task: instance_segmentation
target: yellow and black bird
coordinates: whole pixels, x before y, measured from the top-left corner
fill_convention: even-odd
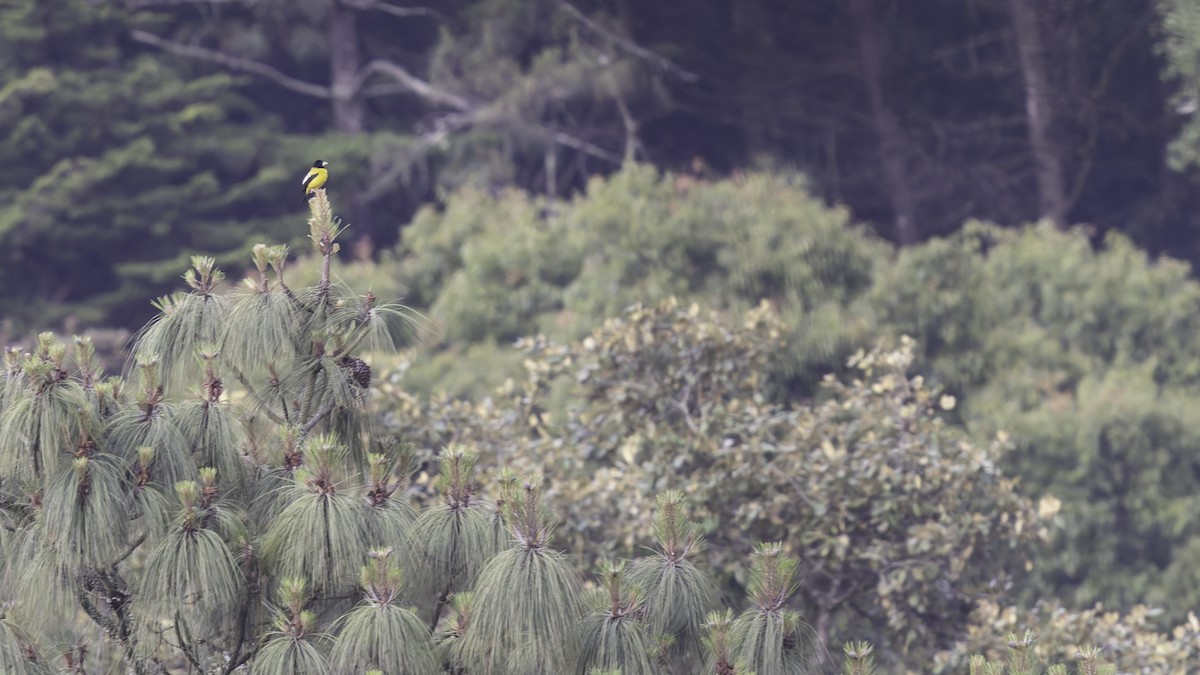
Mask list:
[[[302,182],[305,193],[306,200],[311,198],[314,190],[324,187],[328,179],[327,161],[318,159],[312,165]]]

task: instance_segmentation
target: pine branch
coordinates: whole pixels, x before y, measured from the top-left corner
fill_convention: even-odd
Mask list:
[[[431,621],[430,631],[434,632],[439,622],[444,609],[450,601],[455,580],[452,574],[444,589],[441,593]],[[450,559],[455,559],[457,555],[459,538],[456,537],[451,540]]]
[[[271,409],[266,400],[260,397],[255,389],[250,383],[243,373],[235,369],[234,371],[236,379],[246,388],[248,394],[255,400],[261,404],[261,408],[271,420],[277,424],[282,425],[288,424],[286,409],[286,402],[285,405],[284,417],[282,418]]]
[[[347,356],[360,346],[361,344],[370,333],[369,324],[365,322],[356,327],[355,331],[343,346],[334,351],[331,358],[336,359]]]
[[[112,564],[115,566],[128,558],[146,540],[147,536],[145,532],[142,532],[138,538],[128,546],[124,554],[123,554]]]
[[[334,404],[331,402],[327,404],[308,421],[303,428],[301,435],[301,438],[305,438],[317,424],[332,412]]]
[[[225,54],[215,50],[180,43],[164,39],[145,31],[137,30],[131,32],[132,40],[156,47],[173,54],[190,58],[212,62],[234,70],[247,72],[265,77],[288,89],[314,98],[331,99],[334,95],[330,88],[317,85],[294,78],[265,63]]]
[[[314,370],[309,377],[301,404],[298,421],[304,423],[306,429],[312,428],[307,424],[309,414],[310,414],[317,384],[318,371]],[[317,368],[321,367],[318,364]]]
[[[257,651],[257,647],[247,650],[245,654],[241,653],[247,639],[248,619],[253,599],[257,594],[257,575],[251,576],[254,569],[252,561],[247,567],[247,589],[243,596],[237,618],[237,640],[224,669],[221,671],[222,675],[230,675],[243,664],[254,656]]]
[[[203,673],[203,668],[186,641],[183,634],[182,619],[177,611],[175,616],[174,629],[176,637],[179,642],[179,649],[195,669]]]
[[[147,671],[144,661],[137,656],[136,641],[129,621],[128,610],[129,595],[120,576],[113,572],[105,572],[94,569],[81,571],[77,576],[76,597],[78,602],[88,616],[107,634],[124,648],[125,656],[133,668],[136,675],[146,675]],[[97,605],[89,596],[96,596],[103,604]]]

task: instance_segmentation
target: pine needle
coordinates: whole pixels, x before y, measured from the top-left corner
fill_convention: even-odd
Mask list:
[[[286,634],[277,634],[267,641],[255,657],[251,669],[252,675],[326,675],[332,672],[326,659],[312,640],[305,638],[294,638]]]
[[[73,571],[83,567],[106,568],[123,554],[126,546],[129,521],[124,511],[127,499],[121,471],[109,455],[97,455],[90,458],[82,457],[75,459],[71,466],[62,467],[50,480],[45,493],[40,518],[44,519],[46,541],[54,550],[62,570]]]
[[[545,523],[537,482],[528,482],[522,499],[506,499],[506,506],[512,504],[509,520],[513,525],[515,540],[511,547],[491,558],[480,573],[474,592],[473,624],[467,632],[464,652],[471,667],[481,675],[499,675],[506,672],[568,672],[576,667],[580,647],[577,626],[583,615],[580,585],[571,565],[561,553],[548,547],[550,527]]]
[[[27,635],[0,613],[0,671],[6,675],[52,675],[56,671],[49,666],[39,653],[37,647]]]
[[[245,463],[240,454],[239,425],[226,404],[194,399],[179,403],[171,408],[169,422],[178,430],[192,457],[193,465],[213,467],[217,469],[222,495],[244,488],[246,478]]]
[[[428,675],[438,672],[428,630],[413,611],[390,604],[366,602],[357,607],[340,621],[340,628],[330,658],[333,673],[361,673],[370,669],[378,669],[389,675]]]
[[[263,561],[277,577],[298,577],[311,579],[318,593],[331,594],[354,588],[359,568],[369,547],[368,533],[363,530],[360,499],[349,494],[324,492],[298,483],[285,488],[281,497],[285,504],[264,537],[262,551]]]
[[[226,362],[245,376],[264,375],[268,366],[282,367],[294,359],[299,352],[298,336],[304,335],[300,329],[305,320],[295,300],[280,291],[244,293],[235,297],[219,343]]]

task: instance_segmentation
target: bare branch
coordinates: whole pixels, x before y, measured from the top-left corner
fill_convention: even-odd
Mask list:
[[[312,97],[324,99],[332,99],[332,90],[328,87],[320,86],[291,77],[271,66],[254,60],[231,56],[215,50],[183,44],[161,38],[145,31],[135,30],[130,35],[135,41],[154,46],[176,55],[216,63],[225,67],[266,77],[291,90]]]
[[[580,10],[565,0],[557,0],[557,4],[564,10],[581,22],[584,26],[635,56],[649,62],[664,71],[687,82],[694,82],[700,79],[698,75],[681,67],[668,59],[639,46],[630,40],[614,33],[601,26],[588,17]]]
[[[344,5],[361,10],[374,10],[379,11],[403,18],[419,16],[427,16],[442,21],[447,21],[446,16],[429,7],[401,7],[377,0],[342,0]]]
[[[405,151],[406,158],[396,162],[388,169],[374,178],[365,193],[365,200],[371,201],[386,193],[402,173],[428,151],[455,134],[474,127],[489,128],[493,125],[509,124],[517,127],[521,120],[512,120],[510,115],[506,115],[500,101],[461,112],[447,113],[433,120]],[[574,149],[585,155],[604,160],[618,166],[622,164],[622,157],[592,143],[559,130],[552,130],[538,125],[522,126],[523,132],[547,142]]]
[[[359,92],[361,96],[371,98],[385,96],[390,96],[400,94],[410,94],[411,90],[407,87],[396,83],[381,84],[363,87]]]
[[[209,5],[222,4],[241,4],[249,6],[257,4],[258,0],[125,0],[125,5],[132,9],[140,9],[149,7],[191,4],[205,4]]]
[[[622,165],[623,158],[594,144],[561,131],[551,131],[539,128],[539,134],[548,136],[550,140],[560,145],[571,148],[592,156],[618,165]]]
[[[627,104],[621,87],[610,70],[607,74],[611,85],[616,103],[624,124],[626,136],[624,162],[629,163],[635,161],[637,152],[641,150],[644,155],[644,147],[638,135],[638,124]]]
[[[358,74],[356,91],[361,88],[370,75],[379,73],[390,77],[413,93],[429,101],[462,111],[469,110],[472,106],[466,98],[439,88],[413,75],[400,65],[384,59],[376,59],[365,65]]]

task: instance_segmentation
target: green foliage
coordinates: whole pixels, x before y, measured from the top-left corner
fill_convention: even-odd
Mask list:
[[[657,672],[653,643],[647,633],[647,628],[638,615],[642,610],[642,600],[636,588],[631,591],[625,584],[624,563],[605,562],[600,568],[602,587],[608,593],[596,595],[596,606],[585,616],[581,631],[581,647],[578,666],[575,672],[579,675],[586,675],[596,670],[607,672],[615,671],[626,675],[650,675]]]
[[[885,252],[884,246],[850,227],[845,210],[827,208],[812,198],[797,177],[760,174],[719,182],[700,182],[684,176],[661,175],[649,166],[630,166],[608,179],[591,181],[587,193],[569,202],[551,204],[513,191],[494,199],[479,191],[464,190],[453,194],[443,210],[424,209],[406,229],[399,270],[417,308],[427,307],[458,359],[469,344],[504,342],[541,332],[564,339],[580,338],[602,321],[636,302],[654,304],[671,296],[719,309],[742,311],[765,300],[784,310],[790,347],[783,362],[800,375],[830,369],[867,330],[867,325],[846,314],[844,305],[868,289],[875,265]]]
[[[741,277],[715,314],[669,299],[656,306],[635,305],[578,340],[524,339],[525,375],[482,402],[412,397],[386,379],[375,401],[389,409],[380,419],[366,410],[373,369],[360,356],[371,343],[394,349],[405,329],[406,313],[338,283],[331,266],[343,231],[322,191],[310,203],[309,235],[320,265],[314,286],[294,289],[283,281],[283,248],[255,247],[249,295],[217,302],[220,274],[211,259],[197,258],[185,280],[192,292],[160,304],[162,315],[139,338],[129,379],[102,377],[89,341],[76,340],[73,365],[66,346],[46,335],[30,353],[7,353],[0,395],[0,559],[6,598],[0,649],[18,668],[35,669],[42,650],[98,634],[106,650],[72,652],[79,668],[149,671],[155,661],[206,672],[436,672],[508,675],[551,672],[798,673],[832,667],[824,646],[837,634],[870,637],[880,648],[849,647],[847,672],[868,672],[876,652],[887,666],[962,668],[967,653],[984,652],[979,669],[1030,672],[1046,660],[1041,645],[1099,644],[1115,662],[1167,664],[1192,657],[1192,620],[1169,637],[1148,632],[1110,645],[1091,615],[1078,615],[1040,640],[1016,636],[1015,613],[989,618],[986,596],[1007,585],[1053,517],[1101,516],[1047,496],[1035,509],[999,464],[1008,460],[1035,480],[1060,480],[1020,452],[1029,441],[1100,450],[1089,471],[1122,461],[1167,487],[1156,505],[1184,536],[1189,503],[1166,476],[1184,473],[1187,407],[1163,404],[1192,387],[1190,344],[1166,333],[1188,327],[1195,288],[1153,310],[1087,293],[1078,277],[1114,281],[1143,274],[1135,288],[1157,292],[1190,282],[1116,244],[1096,254],[1065,234],[1055,277],[1032,231],[1000,236],[981,228],[969,238],[932,244],[962,275],[955,289],[876,304],[885,329],[900,329],[914,302],[919,332],[943,345],[920,360],[909,337],[861,351],[810,400],[788,400],[773,373],[798,363],[796,316],[829,307],[858,313],[882,293],[820,266],[779,283],[780,297],[743,312],[771,275]],[[1040,368],[1075,364],[1075,439],[1052,435],[1049,398],[1029,397],[1015,414],[999,394]],[[1016,282],[1033,274],[1048,287],[1079,288],[1086,317],[1015,292],[992,294],[1016,319],[977,314],[972,299],[993,280]],[[574,562],[623,561],[606,566],[590,613]],[[416,514],[403,489],[431,482],[433,449],[441,449],[433,501]],[[714,614],[710,567],[728,598],[748,591],[750,607]],[[894,284],[925,266],[903,258],[877,278]],[[1078,339],[1046,347],[1042,327],[1077,328]],[[1013,437],[988,426],[1003,418],[1022,433],[1015,455],[1004,454]],[[1014,634],[1001,667],[986,637]],[[474,480],[476,465],[501,471],[491,485]],[[1080,651],[1083,668],[1100,670],[1100,654]],[[1133,513],[1139,493],[1113,480]],[[1189,570],[1177,563],[1171,582],[1186,589]],[[380,439],[380,420],[394,426],[400,442]],[[632,266],[632,279],[651,279],[662,270]],[[247,296],[271,323],[259,328]],[[733,196],[763,189],[731,182]],[[278,338],[279,350],[250,345]],[[556,532],[549,510],[566,517]]]
[[[0,616],[0,668],[5,672],[14,675],[49,675],[55,671],[41,658],[29,637],[17,626],[12,623],[6,616]]]
[[[233,615],[244,592],[244,579],[225,540],[217,528],[221,523],[237,525],[236,517],[226,513],[220,505],[212,503],[215,492],[208,489],[202,497],[200,486],[193,482],[181,482],[175,486],[182,509],[169,531],[150,553],[144,565],[138,597],[146,605],[139,609],[149,621],[166,616],[181,624],[185,616],[190,624],[210,630]]]
[[[208,396],[203,399],[185,400],[172,409],[172,424],[179,429],[182,440],[201,466],[214,467],[223,490],[230,491],[244,487],[246,479],[246,469],[239,452],[241,426],[227,401],[220,400],[219,388],[210,386]]]
[[[248,206],[253,202],[282,205],[283,184],[302,163],[290,164],[279,146],[276,116],[263,109],[246,118],[245,100],[234,92],[239,81],[227,73],[202,73],[195,77],[130,43],[129,32],[160,26],[163,17],[152,12],[131,12],[118,5],[72,0],[52,6],[33,2],[8,3],[0,12],[0,72],[4,73],[2,125],[8,130],[0,140],[0,200],[11,206],[0,217],[0,241],[8,255],[0,275],[6,294],[0,313],[25,325],[40,325],[72,315],[85,321],[130,322],[144,318],[147,289],[166,289],[179,274],[181,242],[218,255],[224,263],[242,256],[245,236],[286,233],[282,209]]]
[[[160,314],[142,330],[134,346],[134,352],[148,361],[154,360],[158,363],[161,380],[157,383],[172,391],[198,379],[199,365],[197,356],[201,351],[216,343],[227,322],[229,300],[215,291],[226,275],[217,268],[215,258],[194,256],[184,277],[191,290],[186,294],[176,294],[161,299],[155,304]]]
[[[420,544],[429,576],[421,582],[426,593],[438,593],[442,604],[451,596],[472,588],[487,560],[500,550],[501,541],[495,534],[493,520],[477,493],[472,474],[477,458],[475,453],[460,446],[449,446],[441,455],[442,464],[437,486],[441,500],[420,513],[413,527],[413,539]]]
[[[364,530],[358,497],[339,490],[333,470],[345,456],[345,452],[331,436],[317,436],[308,440],[303,450],[306,466],[298,471],[292,484],[284,488],[278,498],[281,508],[264,536],[262,551],[264,562],[279,569],[284,577],[311,579],[317,593],[334,593],[347,589],[354,581],[357,564],[366,554],[370,543]]]
[[[552,479],[546,496],[570,526],[568,549],[583,558],[629,556],[652,525],[653,499],[663,487],[684,490],[709,543],[705,558],[729,589],[748,583],[741,552],[764,540],[777,540],[812,567],[798,593],[821,643],[834,631],[869,636],[891,651],[919,656],[937,641],[947,623],[963,625],[974,595],[1016,571],[1045,529],[1036,511],[998,466],[1004,444],[979,445],[941,417],[955,402],[907,372],[914,358],[912,342],[859,354],[852,363],[862,376],[846,384],[830,379],[822,400],[794,407],[770,403],[762,394],[764,375],[779,347],[779,318],[764,305],[733,323],[669,301],[655,308],[634,307],[577,343],[559,344],[540,339],[526,341],[528,375],[523,385],[498,392],[505,397],[474,406],[435,400],[426,407],[401,399],[397,421],[417,444],[440,445],[452,437],[476,444],[482,458],[503,458],[504,465],[518,470],[539,467]],[[427,419],[455,420],[453,427],[423,425]]]
[[[317,618],[315,613],[304,609],[307,603],[307,585],[302,579],[286,578],[281,581],[280,595],[284,603],[284,609],[279,610],[274,620],[275,632],[269,636],[251,667],[252,672],[270,675],[283,675],[289,673],[308,673],[329,672],[329,663],[318,645],[327,637],[313,632]]]
[[[474,478],[477,451],[459,443],[445,443],[435,484],[440,499],[416,514],[403,491],[412,473],[427,480],[417,445],[376,438],[364,407],[371,367],[353,355],[375,335],[393,347],[398,310],[337,286],[331,268],[340,228],[322,191],[311,202],[310,237],[323,262],[317,286],[293,290],[282,281],[282,249],[256,248],[254,260],[261,274],[252,292],[277,295],[293,309],[274,317],[290,334],[265,365],[251,365],[244,332],[265,339],[272,335],[235,323],[255,319],[213,299],[221,275],[211,259],[197,258],[185,279],[193,291],[159,307],[163,314],[138,338],[130,378],[102,380],[89,341],[76,340],[75,368],[67,365],[67,347],[46,334],[34,353],[7,355],[0,427],[17,438],[5,438],[0,500],[3,587],[14,599],[0,620],[14,629],[3,648],[25,660],[16,669],[37,669],[36,655],[49,644],[74,644],[98,628],[107,649],[71,651],[75,669],[121,668],[147,674],[156,662],[226,675],[244,667],[255,673],[382,672],[430,674],[440,669],[507,675],[604,669],[632,673],[685,672],[701,667],[697,646],[701,616],[712,604],[711,584],[695,563],[703,549],[699,529],[688,520],[685,494],[674,491],[657,496],[655,553],[644,559],[609,566],[603,577],[609,595],[589,615],[577,570],[552,544],[553,532],[538,480],[519,480],[511,469],[500,472],[490,501]],[[800,629],[796,612],[775,605],[787,640]],[[226,365],[218,343],[228,344],[246,369]],[[717,352],[734,336],[717,330],[710,337]],[[352,608],[345,597],[357,585],[364,600]],[[179,504],[168,507],[163,491],[172,487]],[[738,632],[738,647],[758,631]],[[221,378],[223,368],[235,371],[234,382]]]
[[[0,420],[0,464],[6,475],[26,480],[39,479],[61,467],[68,451],[87,445],[91,435],[96,432],[94,420],[87,415],[88,408],[85,393],[79,382],[69,378],[65,359],[66,347],[49,333],[39,335],[37,351],[18,358],[16,354],[9,354],[4,413]]]
[[[799,675],[817,671],[816,665],[820,660],[815,651],[819,647],[810,640],[797,612],[786,610],[785,605],[796,589],[796,576],[798,561],[785,555],[780,544],[761,544],[754,553],[749,589],[752,605],[735,620],[730,633],[731,652],[735,659],[744,663],[752,672],[764,675]]]
[[[873,675],[876,671],[876,662],[874,654],[874,646],[866,642],[847,642],[843,647],[843,675]]]
[[[19,622],[27,665],[10,668],[25,672],[42,646],[76,643],[95,628],[116,649],[72,651],[78,669],[122,668],[146,674],[152,661],[177,658],[198,670],[228,673],[248,663],[253,672],[327,672],[328,643],[322,635],[347,608],[336,593],[353,588],[369,546],[401,547],[403,563],[418,568],[423,560],[408,536],[415,515],[401,491],[414,467],[412,451],[369,438],[362,393],[370,382],[370,367],[354,354],[374,336],[391,346],[398,309],[336,287],[327,272],[314,288],[290,291],[281,279],[283,248],[262,248],[275,274],[261,283],[290,306],[287,343],[296,349],[275,351],[269,366],[236,373],[238,389],[222,379],[219,340],[245,346],[244,334],[265,335],[233,321],[254,321],[249,314],[227,311],[226,300],[213,292],[222,275],[211,258],[196,257],[184,278],[192,292],[159,304],[162,313],[138,338],[130,381],[102,377],[89,340],[76,339],[74,365],[67,362],[67,347],[47,333],[31,353],[7,352],[0,408],[0,482],[6,489],[0,504],[7,533],[0,539],[6,605],[3,620]],[[339,229],[323,192],[311,200],[310,235],[327,271],[337,247]],[[339,644],[371,644],[372,624],[359,613],[338,626],[353,627]],[[426,628],[413,616],[406,624],[428,653],[411,671],[428,673],[431,655]],[[278,587],[280,611],[273,619],[258,609]],[[175,492],[179,505],[170,509],[162,493]],[[352,453],[370,446],[379,453]]]
[[[732,610],[727,609],[723,612],[712,612],[707,615],[704,625],[705,631],[703,641],[708,657],[705,673],[709,675],[752,675],[746,671],[743,661],[733,661],[732,634],[732,629],[734,625],[734,616]]]
[[[73,460],[71,466],[61,468],[47,481],[42,516],[45,520],[42,527],[46,542],[53,550],[62,574],[84,567],[102,568],[118,560],[124,548],[129,527],[125,512],[122,476],[109,458],[104,456],[91,457],[83,456]]]
[[[1139,605],[1127,613],[1107,611],[1098,606],[1081,612],[1070,611],[1055,603],[1047,603],[1028,610],[1005,606],[993,601],[983,601],[973,611],[964,640],[935,658],[931,672],[944,673],[959,673],[969,654],[976,654],[970,661],[993,662],[1001,669],[1019,652],[1025,663],[1036,667],[1044,663],[1065,662],[1075,663],[1078,673],[1129,672],[1189,672],[1200,657],[1200,622],[1193,613],[1167,633],[1158,628],[1156,619],[1160,612]],[[1017,630],[1024,630],[1021,638],[1016,635]],[[1034,627],[1035,633],[1021,627]]]
[[[962,394],[958,414],[979,437],[1003,432],[1014,446],[1005,461],[1034,495],[1048,495],[1048,515],[1059,514],[1060,540],[1039,559],[1029,597],[1058,592],[1083,608],[1099,601],[1128,605],[1143,600],[1167,608],[1175,621],[1200,601],[1190,580],[1185,552],[1194,547],[1197,533],[1187,516],[1198,504],[1191,468],[1200,445],[1189,419],[1198,402],[1196,387],[1200,351],[1190,336],[1200,331],[1200,287],[1181,263],[1165,259],[1153,261],[1122,237],[1110,236],[1103,248],[1094,248],[1082,234],[1034,227],[1015,232],[974,224],[958,236],[902,251],[896,265],[883,272],[869,302],[885,327],[919,337],[926,373]]]
[[[579,653],[579,636],[575,629],[583,614],[580,586],[573,569],[562,553],[550,548],[551,532],[541,501],[540,486],[527,481],[522,490],[506,495],[506,519],[512,531],[513,541],[507,548],[491,558],[480,572],[473,591],[473,610],[463,649],[470,671],[486,675],[544,672],[570,672]]]
[[[1184,0],[1158,0],[1157,7],[1162,15],[1162,29],[1163,37],[1160,48],[1166,60],[1165,75],[1172,79],[1176,85],[1173,95],[1177,112],[1182,113],[1185,121],[1170,148],[1170,159],[1176,168],[1195,167],[1200,160],[1200,117],[1195,109],[1200,98],[1200,68],[1196,65],[1200,56],[1200,11],[1195,4]]]
[[[686,519],[686,496],[678,490],[671,490],[656,496],[654,523],[656,546],[649,556],[635,561],[629,575],[629,582],[644,592],[644,611],[651,636],[668,640],[668,658],[685,661],[701,653],[700,642],[705,615],[714,604],[714,594],[709,577],[694,564],[703,550],[703,541],[699,534],[699,526]]]
[[[362,568],[360,581],[366,600],[344,617],[332,651],[330,662],[334,672],[345,673],[364,673],[373,668],[400,675],[420,675],[437,672],[427,629],[413,611],[396,605],[402,585],[402,574],[399,568],[390,562],[391,551],[375,551],[370,554],[371,561]]]
[[[1083,608],[1099,601],[1126,606],[1142,600],[1164,608],[1175,621],[1200,602],[1194,571],[1196,494],[1193,466],[1197,441],[1188,420],[1197,403],[1200,355],[1191,336],[1200,332],[1200,287],[1182,262],[1151,258],[1119,235],[1094,246],[1085,232],[1036,227],[1013,230],[973,222],[953,236],[905,248],[886,261],[877,244],[855,236],[787,181],[763,176],[707,183],[684,176],[660,178],[638,167],[591,185],[589,196],[550,206],[513,194],[455,193],[441,212],[424,211],[406,237],[406,272],[446,337],[444,353],[412,352],[392,383],[475,393],[479,406],[436,404],[444,420],[434,438],[489,442],[490,429],[464,423],[477,411],[499,423],[496,399],[518,390],[481,385],[522,380],[513,356],[494,346],[522,332],[547,334],[551,340],[579,338],[607,312],[675,289],[683,301],[730,311],[766,299],[779,313],[777,332],[786,345],[748,359],[747,369],[774,375],[748,384],[767,402],[828,395],[807,385],[831,370],[847,376],[841,355],[870,348],[877,337],[916,337],[914,372],[955,398],[947,420],[964,424],[976,442],[1004,446],[1003,469],[1023,482],[1055,525],[1055,542],[1040,555],[1021,591],[1028,600],[1052,592]],[[655,392],[697,393],[705,387],[690,373],[705,372],[706,348],[682,352],[700,363],[642,378],[643,387],[587,388],[593,396],[621,398],[608,415],[593,415],[574,435],[562,425],[562,404],[581,390],[562,381],[595,374],[554,370],[538,381],[556,380],[537,401],[507,412],[522,423],[532,414],[552,422],[521,433],[568,434],[592,462],[600,452],[641,454],[651,447],[687,466],[693,436],[721,437],[720,414],[706,415],[703,432],[674,433],[669,400]],[[811,229],[813,251],[790,257],[786,275],[766,265],[781,242],[803,242]],[[711,245],[724,262],[689,267],[685,253]],[[653,410],[653,444],[625,420]],[[582,517],[579,549],[608,539]],[[675,345],[638,339],[666,360]],[[564,289],[552,312],[541,309],[556,287]],[[786,368],[796,369],[785,390],[776,386]],[[578,458],[566,455],[558,465],[571,474]],[[639,376],[630,368],[617,371],[616,383]],[[579,503],[601,498],[575,486]],[[540,299],[505,305],[527,291]],[[574,350],[569,358],[590,360],[590,351]],[[525,342],[540,357],[543,341]],[[633,541],[614,542],[627,552]],[[771,186],[759,195],[757,180]]]
[[[1058,526],[1057,542],[1040,557],[1025,588],[1029,599],[1051,590],[1084,607],[1099,600],[1124,605],[1141,600],[1165,607],[1176,621],[1197,602],[1190,554],[1196,547],[1191,518],[1197,494],[1190,468],[1197,441],[1187,420],[1196,403],[1198,353],[1189,337],[1200,331],[1200,289],[1182,263],[1150,259],[1124,239],[1113,235],[1098,249],[1082,233],[1033,228],[1014,231],[972,223],[959,235],[900,250],[892,264],[871,255],[849,264],[871,287],[828,280],[823,286],[797,280],[830,278],[821,261],[841,259],[835,254],[792,256],[793,300],[807,287],[823,288],[832,299],[805,313],[798,310],[812,301],[779,302],[780,336],[788,345],[748,368],[778,374],[778,364],[810,363],[796,372],[798,381],[813,381],[841,364],[821,361],[807,345],[813,340],[842,346],[819,353],[836,355],[854,344],[869,349],[871,334],[914,335],[920,348],[914,369],[955,397],[952,420],[965,422],[973,437],[1009,447],[1003,467],[1023,480]],[[481,319],[480,327],[514,321],[526,330],[567,337],[599,319],[577,298],[596,297],[599,313],[672,287],[719,307],[734,307],[733,288],[747,302],[774,295],[744,281],[758,275],[709,265],[706,271],[676,275],[674,228],[684,246],[704,247],[708,229],[682,227],[686,213],[714,214],[701,221],[739,234],[739,240],[721,239],[721,251],[730,251],[776,212],[800,214],[805,211],[784,196],[795,188],[777,186],[772,195],[725,199],[736,207],[718,207],[716,196],[747,190],[744,183],[689,183],[681,191],[632,170],[593,185],[591,197],[552,208],[540,219],[534,202],[511,193],[493,202],[481,194],[457,193],[442,213],[427,212],[410,233],[408,267],[423,289],[463,284],[463,291],[443,291],[433,316],[446,328],[449,351],[407,371],[397,382],[425,383],[467,360],[480,375],[468,385],[446,379],[451,392],[478,391],[480,379],[521,378],[508,359],[475,340],[512,338],[513,333],[454,332],[474,299],[503,286],[508,294],[479,306],[503,317]],[[595,395],[625,397],[618,414],[597,415],[572,438],[591,459],[599,447],[636,453],[651,445],[624,422],[635,412],[656,410],[655,432],[665,428],[661,409],[673,405],[654,391],[689,391],[687,378],[674,379],[659,372],[639,390],[594,388]],[[559,286],[566,288],[558,311],[544,314],[541,301],[508,306],[503,302],[536,287],[540,299]],[[556,383],[540,401],[511,412],[520,421],[543,406],[556,416],[567,389]],[[686,464],[688,436],[656,433],[652,447]],[[728,228],[721,220],[741,207],[762,206],[744,227]],[[593,270],[604,270],[603,292],[580,296]],[[447,417],[471,417],[470,406],[439,406]],[[581,542],[612,541],[590,529],[585,517]],[[770,259],[766,250],[738,257],[749,265]],[[503,233],[486,216],[498,208],[505,214]],[[563,226],[548,250],[537,237]],[[752,385],[775,401],[779,390],[757,381]],[[459,425],[443,429],[468,439],[476,432]],[[816,227],[829,247],[841,240]],[[589,263],[567,264],[581,250]],[[652,346],[665,354],[674,347],[659,341]],[[566,281],[546,265],[563,265]],[[526,227],[537,236],[508,236]],[[504,246],[533,246],[519,254]],[[577,458],[565,457],[559,466],[570,467]],[[625,242],[608,254],[609,242]],[[664,264],[638,263],[638,256]],[[572,240],[596,236],[574,247]]]
[[[280,349],[295,348],[291,327],[297,319],[295,315],[298,308],[287,296],[283,273],[288,261],[290,251],[286,245],[269,246],[257,243],[252,249],[252,261],[257,272],[257,278],[250,276],[244,279],[239,294],[233,298],[229,325],[250,324],[245,330],[224,331],[223,342],[226,351],[231,352],[227,357],[235,366],[247,372],[264,363],[281,361],[282,357],[293,356],[295,351],[279,354]],[[323,259],[313,257],[312,260],[323,266]],[[277,289],[285,290],[283,294],[271,292]]]

